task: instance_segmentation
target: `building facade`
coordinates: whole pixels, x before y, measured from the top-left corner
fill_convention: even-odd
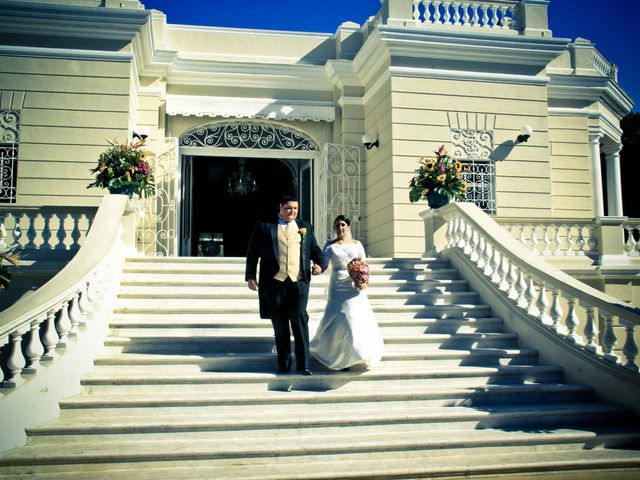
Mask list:
[[[237,29],[169,24],[164,14],[133,0],[74,0],[60,1],[0,0],[0,16],[6,32],[0,50],[0,113],[2,121],[2,202],[14,207],[95,207],[106,192],[88,188],[91,170],[110,137],[126,143],[134,132],[148,136],[148,144],[156,150],[158,191],[150,236],[164,238],[167,254],[243,256],[252,224],[259,216],[275,211],[277,198],[286,191],[300,196],[303,217],[315,223],[321,238],[330,236],[331,219],[342,212],[354,220],[354,230],[372,256],[416,257],[424,252],[424,225],[418,214],[425,206],[408,202],[408,186],[420,155],[428,155],[442,144],[468,166],[469,199],[502,223],[517,225],[529,241],[549,236],[545,227],[536,234],[534,224],[577,225],[554,233],[580,250],[594,240],[589,225],[622,216],[619,158],[621,146],[620,119],[632,109],[632,101],[617,83],[617,71],[588,40],[555,38],[547,25],[548,0],[506,0],[472,3],[424,0],[387,0],[364,25],[344,23],[333,34]],[[378,143],[364,149],[363,134]],[[628,266],[623,257],[616,267]]]

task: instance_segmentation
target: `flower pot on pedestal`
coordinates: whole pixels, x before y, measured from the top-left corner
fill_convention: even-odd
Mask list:
[[[450,197],[447,195],[441,194],[434,191],[427,192],[427,198],[430,208],[439,208],[446,205],[450,202]]]

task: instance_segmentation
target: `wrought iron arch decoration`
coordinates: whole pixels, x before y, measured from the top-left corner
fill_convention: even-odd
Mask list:
[[[196,127],[184,133],[180,138],[180,146],[191,147],[245,148],[250,149],[281,150],[298,151],[318,151],[319,147],[317,143],[302,131],[285,126],[266,122],[252,121],[226,121],[228,122],[214,123]]]

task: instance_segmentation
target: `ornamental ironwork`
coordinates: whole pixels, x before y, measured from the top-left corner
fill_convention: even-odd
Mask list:
[[[18,156],[19,134],[19,112],[14,110],[0,110],[0,203],[15,203],[17,195],[17,170]]]
[[[351,219],[351,232],[354,237],[365,243],[365,239],[361,237],[360,220],[360,167],[361,147],[330,143],[324,145],[325,169],[323,173],[325,190],[324,195],[326,202],[325,234],[326,240],[333,238],[333,222],[336,216],[343,214]]]
[[[495,187],[495,163],[492,158],[494,149],[493,140],[493,130],[476,130],[455,128],[451,130],[452,150],[453,157],[459,159],[465,167],[464,179],[468,186],[467,194],[465,200],[476,205],[488,214],[496,214]]]
[[[307,151],[318,151],[318,145],[309,137],[298,130],[284,126],[263,122],[232,121],[197,127],[184,133],[180,139],[180,145],[186,147],[207,147],[253,149]]]

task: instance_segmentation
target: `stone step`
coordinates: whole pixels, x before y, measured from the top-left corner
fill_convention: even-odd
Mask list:
[[[81,394],[60,401],[61,408],[146,407],[165,406],[230,405],[253,405],[257,408],[264,404],[332,404],[357,402],[419,400],[433,406],[450,406],[461,405],[482,408],[498,405],[548,404],[573,402],[578,403],[593,401],[593,391],[588,386],[563,383],[536,383],[488,385],[485,378],[472,385],[468,378],[437,381],[430,379],[424,381],[408,380],[365,382],[347,382],[340,388],[327,387],[318,381],[292,374],[261,386],[236,384],[226,388],[212,388],[212,384],[202,383],[198,384],[96,385],[84,386]]]
[[[254,314],[214,314],[198,314],[182,315],[177,317],[173,314],[158,313],[143,315],[122,314],[114,315],[108,324],[112,328],[138,328],[142,329],[167,328],[227,328],[231,329],[240,328],[244,329],[261,328],[270,325],[269,320],[257,318]],[[382,328],[395,327],[403,329],[415,329],[423,333],[460,333],[483,332],[501,332],[503,323],[501,319],[496,317],[482,318],[448,318],[442,319],[424,318],[414,318],[409,315],[396,315],[388,314],[376,314],[377,324]]]
[[[44,463],[2,467],[10,479],[50,480],[110,480],[122,478],[134,478],[138,480],[157,480],[161,478],[178,478],[186,480],[221,478],[232,480],[329,480],[353,478],[368,479],[413,478],[433,478],[452,479],[473,478],[510,480],[516,478],[524,480],[569,480],[578,478],[582,480],[636,480],[640,474],[638,456],[635,450],[592,448],[585,449],[584,442],[537,444],[534,449],[529,445],[474,446],[464,449],[463,453],[457,448],[422,449],[418,448],[398,451],[377,451],[374,456],[366,452],[350,452],[334,454],[305,454],[293,456],[269,455],[244,458],[240,462],[236,457],[211,459],[199,457],[182,460],[138,460],[134,462],[74,462],[70,464]],[[12,465],[20,463],[14,459]]]
[[[226,305],[220,305],[217,301],[163,302],[151,302],[130,301],[124,306],[121,299],[114,310],[114,314],[150,314],[163,313],[178,315],[199,313],[215,315],[220,313],[229,314],[252,314],[259,316],[257,294],[255,299],[239,305],[235,301],[232,309]],[[384,313],[411,314],[417,317],[434,318],[460,318],[469,316],[478,317],[489,317],[492,309],[487,305],[468,304],[448,305],[404,305],[400,304],[390,305],[381,300],[371,302],[373,308],[376,315]],[[308,313],[323,313],[325,306],[325,301],[318,299],[310,299],[308,307]]]
[[[381,430],[378,425],[330,429],[257,429],[237,431],[195,432],[179,432],[151,434],[129,434],[124,438],[111,438],[110,442],[100,435],[90,436],[96,441],[89,441],[81,435],[75,443],[70,439],[65,439],[64,449],[59,444],[29,445],[0,456],[4,465],[28,465],[68,462],[80,463],[97,462],[130,462],[156,460],[177,460],[261,457],[285,456],[308,455],[314,452],[321,454],[367,453],[375,456],[378,452],[426,449],[520,446],[568,442],[582,444],[587,448],[595,444],[610,447],[634,447],[640,440],[640,433],[626,430],[595,426],[588,429],[560,428],[542,432],[535,429],[520,431],[493,429],[463,430],[456,434],[448,429],[439,430],[431,429],[429,424],[387,425]]]
[[[141,364],[147,363],[151,364],[184,363],[196,361],[204,361],[217,371],[255,371],[272,372],[276,364],[275,353],[244,353],[234,352],[216,354],[210,351],[199,352],[192,348],[167,349],[164,344],[146,344],[148,345],[118,346],[110,346],[104,349],[103,356],[96,359],[95,364],[103,365]],[[429,365],[433,364],[443,367],[468,366],[532,365],[536,363],[538,352],[533,349],[499,349],[485,348],[470,350],[409,349],[405,346],[387,346],[381,364],[410,369],[418,365]],[[311,367],[316,370],[324,368],[312,359]]]
[[[348,382],[358,382],[404,380],[416,380],[420,381],[428,379],[452,381],[453,379],[466,378],[471,383],[485,382],[491,384],[544,383],[557,383],[562,381],[562,371],[561,367],[541,365],[520,366],[516,365],[484,367],[478,366],[459,366],[451,367],[416,365],[407,371],[409,365],[393,366],[382,365],[374,370],[363,371],[355,368],[346,372],[333,372],[326,369],[316,370],[314,376],[299,384],[331,386],[338,388]],[[255,384],[260,389],[265,384],[285,383],[291,380],[282,375],[277,375],[270,371],[233,371],[215,370],[215,364],[201,362],[188,364],[175,364],[99,365],[82,379],[82,385],[135,385],[148,384],[205,383],[230,385],[231,384]]]

